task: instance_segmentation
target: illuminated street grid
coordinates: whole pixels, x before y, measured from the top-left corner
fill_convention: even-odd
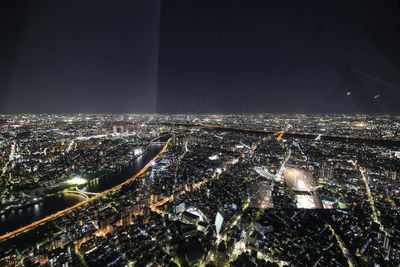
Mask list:
[[[2,183],[4,187],[3,206],[18,207],[18,201],[28,201],[28,188],[15,188],[18,183],[46,183],[46,191],[65,182],[88,183],[95,177],[85,176],[92,160],[99,171],[105,163],[111,170],[119,167],[111,162],[119,157],[121,166],[134,156],[137,149],[144,151],[151,142],[162,142],[156,138],[162,135],[166,141],[161,152],[133,177],[96,195],[81,190],[79,186],[68,188],[66,192],[85,194],[88,198],[66,209],[2,236],[0,265],[12,266],[18,263],[62,264],[67,262],[75,266],[104,266],[111,264],[118,266],[144,266],[149,264],[171,266],[242,266],[248,264],[263,266],[361,266],[373,263],[395,266],[400,264],[399,215],[400,156],[398,118],[389,116],[285,115],[260,114],[260,115],[90,115],[69,116],[31,115],[8,116],[3,118],[1,146],[4,150],[1,162],[3,166]],[[87,152],[87,165],[72,169],[63,157],[70,154],[78,158]],[[46,171],[52,162],[61,167],[52,183],[47,175],[38,176],[40,170]],[[10,193],[15,193],[16,197],[10,205]],[[51,140],[46,148],[46,138]]]

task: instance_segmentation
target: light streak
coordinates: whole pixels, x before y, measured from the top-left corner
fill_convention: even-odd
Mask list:
[[[130,182],[138,177],[143,174],[144,174],[147,169],[151,166],[152,162],[158,158],[162,153],[164,153],[171,139],[168,139],[165,145],[159,153],[143,168],[137,173],[132,177],[118,185],[106,190],[101,193],[86,200],[78,203],[70,207],[60,211],[27,225],[8,233],[4,235],[0,236],[0,241],[30,229],[45,222],[67,213],[72,210],[82,206],[115,190]]]

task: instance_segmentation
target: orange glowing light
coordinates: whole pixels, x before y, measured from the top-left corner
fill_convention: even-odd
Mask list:
[[[101,193],[86,200],[78,203],[70,207],[60,211],[27,225],[8,233],[4,235],[0,236],[0,241],[30,229],[38,225],[55,218],[64,214],[74,209],[84,205],[113,191],[130,182],[145,173],[146,170],[150,167],[152,162],[156,160],[162,153],[164,153],[171,139],[168,139],[165,145],[162,149],[149,163],[136,174],[132,177],[118,185],[106,190]]]

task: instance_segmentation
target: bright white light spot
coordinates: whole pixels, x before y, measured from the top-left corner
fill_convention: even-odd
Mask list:
[[[138,148],[134,150],[134,155],[137,156],[141,154],[142,154],[142,149],[140,148]]]
[[[79,177],[75,177],[69,180],[67,180],[67,183],[72,184],[79,185],[84,184],[88,181],[87,180]]]
[[[213,155],[209,157],[209,160],[216,160],[220,157],[217,155]]]
[[[303,180],[298,180],[298,188],[302,189],[306,188],[306,186]]]
[[[296,195],[296,204],[297,208],[302,209],[312,209],[316,208],[314,201],[312,196],[306,195]]]

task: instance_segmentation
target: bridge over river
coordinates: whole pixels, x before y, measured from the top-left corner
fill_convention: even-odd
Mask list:
[[[24,207],[18,210],[6,213],[0,215],[0,241],[30,229],[51,219],[61,215],[75,208],[85,204],[105,194],[106,194],[143,174],[150,165],[152,161],[156,159],[160,154],[164,152],[169,142],[169,138],[164,138],[154,143],[151,143],[147,150],[140,156],[132,161],[124,167],[100,179],[96,182],[87,184],[81,189],[72,190],[67,194],[44,196],[41,197],[41,201],[30,206]]]
[[[89,200],[90,196],[95,196],[97,195],[101,193],[99,193],[87,192],[82,190],[77,187],[76,188],[75,190],[67,190],[62,192],[65,193],[76,194],[84,197]]]

